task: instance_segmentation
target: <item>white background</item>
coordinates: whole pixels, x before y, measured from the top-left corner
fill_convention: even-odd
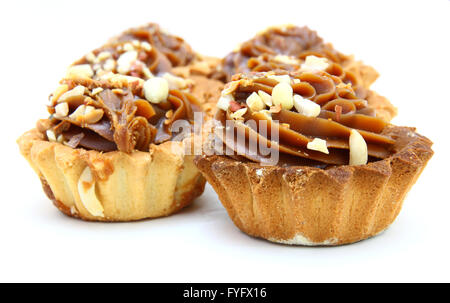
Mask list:
[[[449,158],[450,82],[449,71],[450,1],[444,1],[325,1],[130,1],[14,1],[2,2],[0,10],[1,156],[0,179],[0,281],[159,281],[163,282],[252,281],[294,282],[339,281],[449,281],[450,262],[449,225],[450,203]],[[408,195],[401,213],[390,229],[377,237],[351,245],[332,248],[291,247],[273,244],[246,236],[233,225],[210,186],[192,206],[171,217],[132,223],[106,224],[84,222],[66,217],[57,211],[43,193],[38,178],[20,155],[15,141],[20,134],[33,127],[38,118],[46,117],[45,102],[70,63],[122,30],[151,21],[157,22],[170,31],[183,37],[200,53],[222,57],[237,45],[268,25],[292,23],[309,26],[343,53],[352,53],[377,69],[381,75],[373,88],[390,99],[400,109],[394,124],[413,126],[433,140],[435,153],[428,166]]]

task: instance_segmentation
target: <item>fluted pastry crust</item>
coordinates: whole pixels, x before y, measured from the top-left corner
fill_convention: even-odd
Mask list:
[[[159,145],[151,145],[150,152],[135,151],[129,154],[118,151],[103,153],[97,151],[71,148],[59,143],[46,141],[41,133],[34,129],[22,135],[18,140],[21,153],[26,158],[40,178],[45,192],[55,205],[66,215],[92,221],[129,221],[170,215],[188,205],[204,191],[205,180],[193,163],[193,156],[184,155],[182,143],[170,141]],[[90,168],[94,177],[96,189],[96,195],[103,207],[103,216],[95,216],[90,213],[81,199],[77,184],[83,171],[86,167]]]
[[[238,228],[249,235],[285,244],[315,245],[339,245],[359,241],[378,234],[387,228],[398,215],[405,197],[410,188],[415,182],[433,153],[430,140],[416,133],[413,128],[388,126],[384,132],[396,138],[399,151],[386,159],[359,166],[342,165],[324,169],[307,166],[262,166],[253,162],[245,162],[222,156],[200,156],[195,159],[196,164],[207,180],[212,185],[231,218]]]

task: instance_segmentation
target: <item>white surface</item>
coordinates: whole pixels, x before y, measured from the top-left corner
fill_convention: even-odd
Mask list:
[[[0,51],[0,69],[2,100],[1,188],[0,217],[0,281],[277,281],[449,281],[450,262],[449,225],[450,206],[448,173],[450,101],[449,55],[450,1],[401,2],[397,1],[375,2],[319,1],[261,1],[257,2],[233,1],[129,1],[54,1],[4,2],[0,11],[1,46]],[[68,64],[122,30],[153,20],[184,38],[197,50],[205,54],[223,56],[237,44],[268,25],[284,23],[308,25],[343,52],[352,53],[377,68],[381,75],[374,88],[391,99],[401,110],[394,122],[400,125],[413,125],[434,141],[435,155],[405,201],[404,208],[390,229],[375,238],[351,245],[333,248],[289,247],[251,238],[240,232],[229,219],[210,186],[194,205],[171,217],[134,223],[109,224],[87,223],[66,217],[57,211],[43,193],[38,179],[18,151],[15,140],[23,132],[33,127],[34,121],[46,115],[44,104]]]

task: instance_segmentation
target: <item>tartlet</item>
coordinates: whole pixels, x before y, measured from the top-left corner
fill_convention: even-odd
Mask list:
[[[218,97],[224,84],[201,75],[192,76],[190,72],[207,60],[194,52],[184,40],[160,29],[158,25],[151,23],[145,26],[130,29],[74,62],[68,69],[65,77],[50,98],[49,112],[51,118],[38,121],[36,128],[22,135],[18,140],[21,152],[29,162],[40,178],[45,192],[58,208],[66,214],[86,220],[107,221],[130,221],[169,215],[189,204],[204,191],[205,180],[193,163],[192,153],[194,120],[198,123],[209,118],[213,100]],[[188,70],[188,76],[177,73],[176,68]]]
[[[189,128],[194,120],[194,114],[201,107],[193,95],[176,90],[166,90],[166,97],[160,90],[165,89],[157,86],[148,86],[142,81],[120,83],[87,79],[64,79],[52,95],[49,107],[50,118],[38,121],[37,127],[21,136],[18,141],[21,152],[29,162],[40,178],[45,192],[58,208],[67,215],[87,220],[106,221],[128,221],[168,215],[182,208],[203,192],[205,181],[193,163],[193,156],[186,154],[185,150],[191,143],[191,132],[186,136],[179,132],[175,133],[171,127],[175,122],[185,121]],[[153,99],[159,96],[159,100]]]
[[[309,60],[296,72],[266,72],[235,75],[226,86],[218,103],[215,118],[214,138],[208,144],[205,154],[196,158],[195,163],[216,192],[230,217],[238,228],[249,235],[284,244],[309,245],[337,245],[351,243],[376,235],[386,229],[398,215],[407,192],[416,180],[433,154],[430,140],[416,133],[414,128],[393,126],[376,115],[376,110],[368,105],[368,101],[358,97],[354,87],[343,71],[334,67],[337,63],[315,57]],[[271,153],[262,150],[258,144],[266,146]],[[269,130],[265,130],[259,122],[264,122]]]
[[[353,55],[346,55],[336,50],[331,43],[325,43],[317,33],[307,27],[300,27],[292,25],[285,25],[281,26],[272,26],[260,32],[256,36],[241,44],[238,48],[227,55],[210,76],[228,83],[234,75],[240,73],[276,71],[278,70],[297,71],[309,56],[325,58],[330,62],[335,63],[334,67],[343,69],[347,77],[351,81],[357,95],[361,98],[367,100],[370,106],[376,109],[379,117],[383,117],[386,121],[390,121],[397,113],[397,109],[392,105],[388,99],[368,89],[378,77],[378,72],[372,67],[354,59]]]

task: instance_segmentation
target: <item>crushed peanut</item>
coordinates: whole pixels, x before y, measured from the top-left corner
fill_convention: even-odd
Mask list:
[[[167,80],[163,78],[159,77],[154,77],[145,81],[143,88],[145,97],[149,102],[154,103],[156,104],[166,100],[168,96],[169,92],[169,84]]]
[[[247,111],[247,108],[245,107],[243,108],[242,108],[238,110],[231,114],[230,113],[230,117],[234,119],[239,120],[243,119],[243,117]]]
[[[349,139],[350,155],[349,165],[363,165],[367,164],[368,158],[367,144],[366,143],[364,139],[358,131],[352,128]]]
[[[83,64],[79,65],[76,65],[69,67],[66,73],[66,78],[70,79],[81,78],[91,78],[94,74],[94,72],[90,65],[91,64]]]
[[[226,111],[227,111],[230,106],[230,102],[234,99],[233,98],[231,94],[227,94],[229,95],[221,96],[219,99],[216,106],[220,109]]]
[[[271,107],[269,106],[273,106],[272,97],[272,96],[265,92],[259,89],[258,94],[266,106]]]
[[[98,199],[96,195],[96,189],[95,181],[92,174],[91,170],[88,165],[83,171],[79,178],[78,185],[78,190],[81,202],[86,209],[91,215],[100,217],[104,217],[104,209],[101,203]]]
[[[306,99],[301,96],[295,93],[294,98],[294,106],[297,111],[301,114],[310,117],[317,117],[320,113],[321,109],[320,105],[310,100]]]
[[[284,109],[289,110],[294,106],[293,99],[293,89],[290,84],[289,84],[285,82],[280,82],[273,88],[272,93],[272,100],[274,105],[282,105],[280,106]]]
[[[58,98],[57,102],[60,103],[68,101],[74,98],[84,97],[82,96],[84,95],[86,88],[80,84],[72,89],[68,91],[67,91]]]
[[[307,56],[305,61],[301,66],[301,71],[309,72],[322,71],[326,69],[329,65],[326,58],[322,58],[311,55]]]
[[[254,92],[246,99],[246,103],[251,110],[255,112],[257,112],[263,110],[265,107],[265,105],[263,101],[259,95],[255,92]]]
[[[69,112],[69,107],[67,102],[63,102],[58,104],[55,106],[55,115],[54,113],[55,118],[63,118],[67,116]]]
[[[137,51],[131,50],[124,53],[118,58],[117,63],[118,67],[117,68],[118,73],[122,74],[126,74],[130,71],[131,67],[131,66],[137,59],[138,55]]]
[[[325,140],[318,138],[314,138],[313,141],[309,142],[308,141],[307,147],[308,149],[318,151],[326,154],[330,154],[329,153],[327,146],[326,140]]]

